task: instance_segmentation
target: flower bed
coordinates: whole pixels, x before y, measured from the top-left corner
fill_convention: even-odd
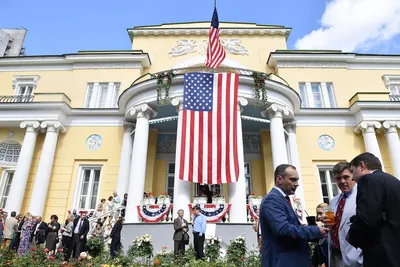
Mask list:
[[[43,266],[44,267],[124,267],[133,266],[138,267],[161,266],[174,267],[178,266],[199,267],[257,267],[261,266],[261,261],[259,253],[255,251],[246,252],[246,245],[244,237],[240,236],[229,242],[227,253],[224,257],[221,252],[222,239],[219,237],[211,237],[207,239],[205,251],[206,253],[206,259],[202,260],[196,260],[194,250],[190,245],[184,256],[174,257],[173,252],[169,251],[167,247],[163,247],[161,251],[155,253],[151,242],[152,238],[149,234],[136,238],[128,249],[127,255],[119,254],[114,260],[109,256],[109,252],[101,251],[97,251],[97,244],[92,243],[92,251],[99,254],[95,258],[85,252],[81,253],[79,258],[65,262],[62,249],[59,249],[55,255],[49,257],[47,249],[39,249],[33,248],[24,256],[15,256],[15,252],[4,251],[0,251],[0,266],[21,267]]]

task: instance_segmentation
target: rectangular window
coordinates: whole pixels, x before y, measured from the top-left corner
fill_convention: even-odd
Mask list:
[[[120,87],[120,83],[116,83],[112,82],[113,83],[88,83],[87,86],[85,103],[84,108],[116,108],[119,94]]]
[[[79,186],[78,191],[79,192],[77,204],[77,209],[83,209],[88,210],[95,209],[98,197],[100,181],[101,165],[96,167],[82,167],[80,174],[78,186]]]
[[[33,85],[27,84],[23,84],[19,85],[16,92],[17,92],[17,95],[26,96],[31,96],[33,92]]]
[[[2,185],[1,189],[1,193],[0,208],[4,209],[6,205],[9,194],[10,188],[13,180],[14,172],[12,171],[4,171]]]
[[[174,189],[174,185],[175,167],[175,163],[173,162],[169,162],[167,166],[167,180],[166,191],[171,198],[171,202],[173,201]]]
[[[252,190],[251,175],[251,166],[249,162],[246,162],[244,166],[244,170],[246,186],[246,196],[248,196],[252,194]]]
[[[301,107],[306,108],[332,108],[336,107],[335,95],[332,83],[315,83],[303,82],[299,84],[300,91],[300,95],[302,102]]]
[[[319,175],[320,181],[323,200],[324,203],[330,204],[331,199],[336,196],[339,192],[339,190],[334,178],[333,174],[332,169],[328,168],[320,168],[319,171]]]

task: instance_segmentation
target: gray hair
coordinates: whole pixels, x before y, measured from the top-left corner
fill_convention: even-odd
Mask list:
[[[179,213],[180,212],[184,212],[184,210],[182,209],[180,209],[176,212]]]

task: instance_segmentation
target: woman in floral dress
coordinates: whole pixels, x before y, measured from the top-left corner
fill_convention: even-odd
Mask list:
[[[33,227],[36,222],[36,221],[30,213],[25,214],[25,220],[23,224],[21,233],[20,238],[20,242],[17,253],[19,255],[25,255],[28,251],[30,247],[30,239]]]

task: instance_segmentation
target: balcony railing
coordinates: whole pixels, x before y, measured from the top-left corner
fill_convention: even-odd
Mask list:
[[[34,95],[27,96],[23,95],[17,95],[13,96],[0,96],[0,103],[19,103],[28,102],[32,102],[34,98]]]
[[[400,95],[389,95],[391,101],[393,101],[400,102]]]
[[[288,82],[284,79],[278,75],[274,73],[267,73],[246,69],[227,67],[220,67],[216,69],[211,68],[203,66],[198,66],[194,67],[179,68],[162,71],[155,73],[146,73],[141,76],[134,81],[131,85],[132,86],[138,83],[151,79],[156,79],[160,75],[164,75],[169,72],[171,72],[175,75],[182,75],[186,73],[193,72],[219,73],[236,73],[243,76],[248,76],[252,77],[256,74],[260,74],[257,76],[262,76],[267,79],[277,81],[286,85],[289,86]]]

